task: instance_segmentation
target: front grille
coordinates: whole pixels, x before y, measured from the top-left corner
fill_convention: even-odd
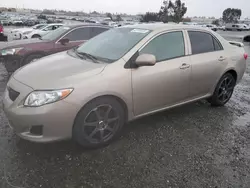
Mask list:
[[[20,93],[9,87],[8,88],[9,98],[13,101],[15,101],[17,97],[18,97]]]

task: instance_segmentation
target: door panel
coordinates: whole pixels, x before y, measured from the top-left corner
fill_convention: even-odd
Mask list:
[[[190,59],[187,55],[186,57],[182,57],[157,63],[155,66],[149,67],[141,67],[132,70],[132,87],[133,91],[134,111],[135,115],[139,115],[168,106],[184,101],[188,98],[189,94],[189,84],[190,80],[191,68],[187,66],[185,69],[182,65],[186,62],[186,65],[190,64]]]
[[[222,46],[219,41],[219,40],[214,37],[211,33],[202,31],[188,31],[188,33],[190,40],[192,52],[193,55],[190,56],[191,59],[192,69],[190,85],[190,95],[191,99],[200,97],[204,96],[208,94],[212,94],[213,88],[220,77],[222,75],[223,71],[226,66],[228,61],[225,53]]]
[[[70,42],[66,44],[62,45],[60,42],[56,42],[58,43],[55,43],[54,53],[59,52],[65,51],[74,47],[78,45],[80,43],[74,42]]]
[[[222,74],[227,64],[227,60],[225,57],[224,51],[215,51],[217,52],[212,52],[208,53],[193,55],[191,57],[192,71],[190,83],[190,94],[192,98],[201,97],[208,94],[212,92],[212,89]]]

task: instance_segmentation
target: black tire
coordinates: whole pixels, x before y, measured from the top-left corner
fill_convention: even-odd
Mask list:
[[[227,73],[223,75],[219,81],[212,96],[208,99],[208,102],[211,103],[212,106],[224,106],[230,99],[233,93],[235,85],[236,85],[236,81],[232,74],[231,73]]]
[[[30,38],[40,38],[41,36],[37,34],[35,34]]]
[[[79,144],[85,148],[90,148],[90,149],[102,147],[107,145],[114,140],[120,136],[123,127],[125,123],[125,112],[123,106],[115,98],[111,97],[101,97],[93,100],[86,104],[77,115],[73,126],[72,135],[73,139]],[[111,107],[110,111],[106,112],[105,113],[105,109],[109,109]],[[109,122],[110,119],[110,123],[104,123],[104,121]],[[103,118],[103,121],[99,120]],[[90,121],[91,117],[93,119]]]
[[[44,56],[40,54],[34,54],[30,55],[24,59],[23,63],[20,65],[23,66],[30,63],[36,59],[38,59]]]

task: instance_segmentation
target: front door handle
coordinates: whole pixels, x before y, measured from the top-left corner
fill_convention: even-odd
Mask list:
[[[186,69],[190,67],[190,65],[189,64],[183,63],[180,68],[181,69]]]
[[[220,61],[222,61],[226,60],[226,58],[222,56],[221,57],[220,56],[218,60]]]

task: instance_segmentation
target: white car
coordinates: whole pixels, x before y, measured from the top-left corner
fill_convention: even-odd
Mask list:
[[[214,31],[217,31],[218,29],[216,25],[212,24],[207,24],[204,26]]]
[[[218,26],[218,28],[217,26],[218,30],[221,30],[225,31],[226,29],[226,27],[224,26]]]
[[[56,29],[64,25],[62,24],[48,24],[47,26],[43,27],[44,28],[38,30],[34,30],[28,34],[23,36],[23,39],[38,38],[39,38],[45,35],[51,31]]]
[[[48,24],[38,24],[32,27],[27,27],[15,29],[14,28],[11,32],[13,40],[14,39],[22,39],[24,35],[28,35],[30,33],[34,30],[36,30],[41,29],[47,25]]]
[[[226,26],[226,30],[229,31],[246,31],[250,30],[249,26],[248,26],[245,24],[227,24]]]

